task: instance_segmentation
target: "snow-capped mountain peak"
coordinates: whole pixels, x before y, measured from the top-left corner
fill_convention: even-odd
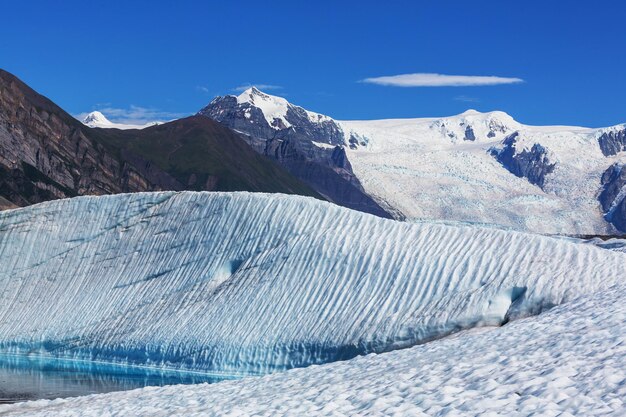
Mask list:
[[[257,97],[268,100],[282,100],[287,101],[280,97],[270,95],[263,92],[256,87],[253,86],[243,91],[238,97],[238,102],[254,102],[254,98]]]
[[[319,123],[333,121],[330,117],[317,113],[309,111],[301,107],[292,104],[283,97],[276,96],[265,93],[253,86],[249,88],[236,97],[237,104],[239,105],[256,107],[262,112],[268,124],[273,128],[277,130],[288,128],[296,124],[293,123],[294,113],[299,113],[304,116],[312,123]]]
[[[114,124],[106,118],[100,111],[94,111],[89,113],[82,119],[82,123],[90,127],[103,127],[104,125],[111,126]]]
[[[431,125],[433,129],[440,130],[443,135],[448,137],[453,140],[468,140],[473,141],[483,139],[499,139],[504,135],[511,133],[522,128],[521,124],[514,120],[511,116],[504,112],[500,111],[485,112],[485,113],[470,109],[456,116],[448,117],[437,119]]]
[[[333,137],[327,143],[343,142],[343,134],[333,119],[327,116],[307,110],[291,103],[285,98],[268,94],[253,86],[247,89],[237,96],[231,95],[217,97],[207,106],[198,113],[225,123],[227,119],[244,119],[248,123],[258,128],[272,128],[270,137],[274,135],[275,131],[287,129],[293,126],[302,131],[312,131],[318,129],[330,129]],[[237,130],[236,126],[231,126]]]
[[[89,127],[94,128],[115,128],[124,130],[127,129],[141,129],[152,126],[157,125],[163,123],[158,121],[154,121],[143,124],[134,124],[118,123],[110,121],[102,112],[98,111],[93,111],[83,116],[76,116],[83,124]]]
[[[238,105],[249,105],[258,108],[263,114],[269,125],[275,128],[286,128],[292,126],[287,119],[287,113],[291,105],[287,100],[281,97],[273,96],[262,92],[255,87],[251,87],[243,92],[238,96],[236,97]]]

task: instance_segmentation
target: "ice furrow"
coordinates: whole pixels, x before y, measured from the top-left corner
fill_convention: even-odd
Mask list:
[[[619,283],[626,272],[626,254],[576,242],[495,229],[427,223],[409,224],[376,218],[304,197],[240,193],[147,193],[62,200],[0,213],[0,350],[115,362],[237,374],[258,374],[412,346],[471,326],[492,325],[536,313],[573,298]]]

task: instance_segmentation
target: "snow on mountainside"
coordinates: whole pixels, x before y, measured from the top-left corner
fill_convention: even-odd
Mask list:
[[[329,117],[314,113],[289,103],[283,98],[268,95],[253,87],[236,96],[230,95],[215,98],[204,108],[199,111],[198,115],[210,118],[238,132],[247,143],[258,152],[276,161],[292,174],[307,184],[330,201],[342,206],[388,218],[393,216],[365,193],[358,179],[353,172],[343,147],[344,135],[340,126]]]
[[[601,129],[561,126],[530,126],[519,123],[506,113],[498,111],[483,113],[471,110],[453,117],[359,121],[337,121],[291,104],[287,100],[250,89],[238,96],[219,97],[199,113],[219,121],[246,135],[257,151],[268,154],[267,145],[273,138],[287,136],[300,145],[309,161],[326,165],[331,153],[341,154],[342,164],[363,191],[388,213],[402,219],[476,223],[548,234],[613,234],[626,231],[626,186],[623,193],[610,193],[617,200],[606,203],[597,199],[607,185],[602,182],[603,175],[614,164],[623,165],[626,161],[626,124]]]
[[[550,416],[626,416],[626,378],[623,360],[626,353],[626,335],[623,324],[626,320],[626,305],[623,301],[625,286],[621,285],[590,296],[582,297],[539,316],[520,320],[503,327],[464,332],[452,337],[407,349],[266,376],[208,385],[178,385],[75,398],[32,402],[0,406],[2,416],[52,416],[115,415],[154,416],[157,409],[161,415],[205,416],[252,415],[335,416],[339,415],[402,416]]]
[[[80,121],[84,124],[89,127],[96,128],[113,128],[125,130],[128,129],[141,129],[152,126],[157,125],[163,123],[156,121],[140,125],[132,124],[126,124],[116,123],[112,122],[105,117],[101,112],[97,111],[93,111],[84,116]]]
[[[288,113],[293,111],[303,110],[309,120],[315,123],[333,120],[326,116],[308,111],[297,106],[290,104],[286,99],[279,97],[271,96],[260,91],[254,87],[252,87],[242,92],[236,99],[238,105],[248,104],[261,110],[265,119],[270,126],[275,129],[290,127],[291,123],[288,119]],[[248,111],[247,118],[251,117]]]
[[[235,375],[258,374],[351,358],[357,355],[406,348],[468,328],[499,325],[621,283],[626,273],[626,254],[572,241],[479,227],[402,223],[363,214],[310,198],[270,194],[166,192],[78,198],[56,201],[0,213],[0,351],[217,372]]]
[[[606,221],[598,199],[603,172],[614,163],[626,161],[626,152],[610,157],[603,155],[597,140],[606,130],[555,126],[538,127],[521,125],[503,112],[473,113],[440,119],[416,119],[350,122],[340,122],[346,131],[367,138],[367,146],[347,150],[348,157],[366,192],[396,208],[408,218],[418,220],[429,219],[490,224],[543,233],[580,234],[613,234],[616,229]]]

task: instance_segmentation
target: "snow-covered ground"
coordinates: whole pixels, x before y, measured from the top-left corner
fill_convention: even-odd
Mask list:
[[[626,416],[626,333],[623,326],[626,321],[625,286],[618,285],[597,293],[573,300],[541,315],[512,322],[503,327],[469,331],[408,349],[356,358],[348,361],[294,370],[262,377],[253,377],[210,385],[170,386],[51,401],[42,401],[0,406],[1,416],[208,416],[215,415],[244,416],[313,415],[336,416],[356,415],[397,416]]]
[[[354,171],[366,191],[383,205],[399,211],[410,220],[436,219],[454,222],[482,223],[538,233],[565,234],[611,234],[616,232],[603,218],[598,199],[602,174],[614,162],[626,163],[626,152],[609,157],[603,155],[598,144],[598,137],[604,132],[613,128],[593,129],[563,126],[531,126],[520,124],[504,112],[480,113],[472,110],[456,116],[436,118],[359,121],[340,121],[347,138],[352,134],[367,142],[367,146],[346,150]],[[536,142],[547,149],[550,161],[557,164],[554,172],[547,175],[544,189],[508,171],[490,153],[491,148],[502,148],[502,139],[514,132],[519,132],[519,141],[515,151],[530,150]]]
[[[386,220],[309,198],[274,194],[166,192],[78,198],[51,202],[0,213],[0,350],[11,352],[188,369],[235,375],[259,374],[350,358],[356,355],[405,348],[469,328],[494,325],[531,315],[585,294],[591,294],[623,281],[626,271],[626,255],[577,242],[496,229],[423,223],[415,224]]]

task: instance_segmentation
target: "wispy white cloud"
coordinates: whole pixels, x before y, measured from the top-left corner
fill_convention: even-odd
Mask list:
[[[282,86],[267,84],[253,84],[248,83],[232,88],[232,91],[238,92],[242,92],[254,86],[255,87],[260,90],[278,90],[283,88]]]
[[[100,112],[111,121],[115,123],[143,125],[144,124],[158,121],[161,122],[176,119],[187,116],[187,114],[183,113],[163,111],[159,109],[130,105],[128,108],[104,107],[95,106],[93,110],[96,110]],[[75,115],[75,117],[81,120],[89,113],[87,112]]]
[[[405,87],[441,87],[480,86],[521,83],[523,80],[519,78],[502,77],[494,76],[477,76],[449,75],[433,73],[414,73],[412,74],[405,74],[367,78],[360,81],[362,82],[386,86]]]
[[[454,100],[457,101],[472,103],[476,103],[481,101],[480,100],[479,98],[463,95],[461,95],[454,97]]]
[[[205,93],[209,93],[209,89],[205,86],[198,85],[197,87],[196,85],[196,90]]]

